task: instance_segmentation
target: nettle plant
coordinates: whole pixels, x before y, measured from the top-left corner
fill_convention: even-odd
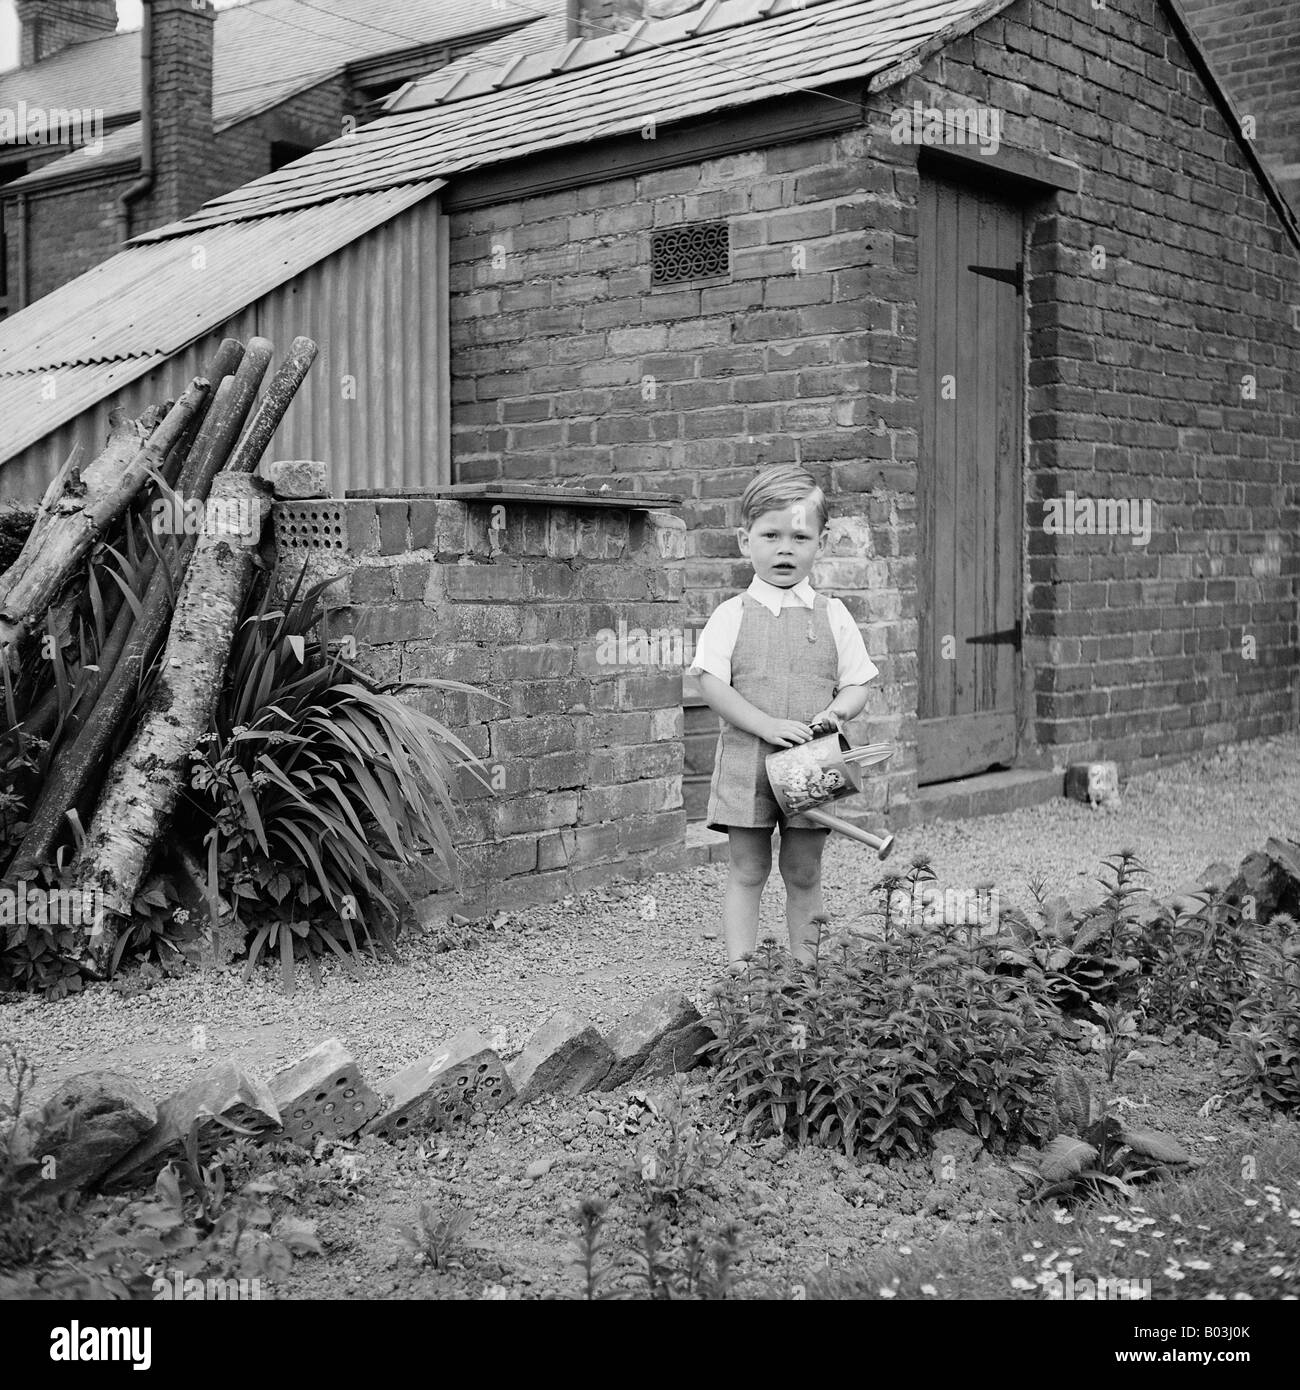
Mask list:
[[[1064,1014],[1091,1015],[1094,1005],[1111,1006],[1128,999],[1136,992],[1141,974],[1140,945],[1144,933],[1139,917],[1140,900],[1149,896],[1136,880],[1147,873],[1132,849],[1123,849],[1103,862],[1105,874],[1098,880],[1107,891],[1101,903],[1078,914],[1064,896],[1047,897],[1042,879],[1030,883],[1037,921],[1015,907],[1002,911],[1002,921],[1013,940],[1003,957],[1003,964],[1041,971],[1049,997]]]
[[[744,1131],[786,1135],[799,1144],[817,1142],[882,1160],[918,1155],[928,1147],[929,1136],[947,1128],[965,1129],[995,1148],[1040,1139],[1047,1120],[1042,1107],[1054,1012],[1041,975],[1030,963],[1017,974],[999,973],[1000,957],[1009,944],[1000,932],[927,920],[901,921],[886,911],[882,937],[851,937],[821,948],[814,966],[800,966],[785,952],[767,944],[749,961],[748,972],[716,987],[711,1025],[717,1035],[714,1083],[741,1112]],[[917,860],[907,875],[912,887],[929,875],[928,862]]]

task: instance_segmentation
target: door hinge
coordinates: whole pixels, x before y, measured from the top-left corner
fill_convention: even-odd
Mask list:
[[[1019,619],[1014,626],[1008,629],[966,638],[966,644],[991,645],[1011,645],[1016,651],[1020,651],[1022,647],[1022,629]]]
[[[1018,260],[1013,269],[993,266],[969,265],[967,270],[982,276],[1010,284],[1014,287],[1018,296],[1023,296],[1024,288],[1024,264],[1022,260]]]

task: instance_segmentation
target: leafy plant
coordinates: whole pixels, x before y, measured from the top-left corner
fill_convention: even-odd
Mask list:
[[[886,914],[882,938],[847,938],[807,968],[772,946],[762,947],[745,973],[716,987],[710,1024],[717,1035],[715,1084],[743,1114],[743,1129],[788,1135],[800,1144],[815,1141],[880,1159],[924,1153],[930,1134],[959,1127],[996,1146],[1040,1136],[1039,1093],[1046,1077],[1052,1012],[1039,972],[1029,964],[1017,975],[998,973],[999,959],[1010,943],[1001,935],[925,921],[896,924]]]
[[[586,1197],[570,1213],[578,1228],[574,1239],[575,1259],[583,1280],[583,1297],[590,1302],[639,1297],[657,1301],[689,1299],[723,1300],[734,1295],[738,1289],[737,1266],[743,1252],[740,1229],[736,1222],[726,1222],[712,1239],[701,1229],[685,1232],[676,1251],[668,1247],[668,1224],[661,1218],[648,1213],[639,1220],[637,1245],[621,1254],[610,1253],[607,1228],[607,1204],[598,1198]]]
[[[1233,1049],[1232,1080],[1236,1088],[1256,1094],[1269,1106],[1293,1114],[1300,1109],[1300,926],[1288,915],[1279,915],[1258,937],[1247,942],[1243,948],[1249,975],[1249,992],[1239,1004],[1229,1038]]]
[[[1131,1129],[1121,1117],[1098,1105],[1084,1077],[1072,1069],[1057,1079],[1056,1092],[1059,1132],[1040,1153],[1036,1165],[1014,1162],[1008,1166],[1035,1184],[1031,1202],[1057,1200],[1069,1204],[1101,1196],[1109,1190],[1130,1198],[1136,1195],[1133,1184],[1146,1178],[1164,1176],[1169,1166],[1191,1163],[1191,1158],[1172,1137],[1158,1131]]]
[[[1042,973],[1050,999],[1066,1014],[1086,1014],[1093,1004],[1113,1005],[1135,993],[1142,967],[1136,951],[1142,938],[1138,899],[1146,892],[1135,880],[1146,873],[1133,850],[1123,849],[1103,862],[1105,874],[1098,879],[1107,892],[1101,903],[1077,915],[1064,896],[1046,897],[1041,878],[1031,885],[1038,922],[1017,908],[1006,908],[1000,917],[1014,940],[1002,957],[1004,967],[1035,968]]]
[[[436,1270],[445,1270],[456,1246],[475,1218],[474,1212],[461,1206],[446,1213],[428,1200],[420,1202],[420,1226],[402,1225],[398,1233],[401,1242]]]
[[[570,1213],[578,1228],[573,1238],[574,1255],[573,1262],[581,1273],[583,1284],[583,1297],[588,1301],[603,1301],[617,1298],[621,1295],[615,1285],[617,1265],[609,1253],[605,1235],[605,1215],[608,1207],[602,1199],[587,1196]]]
[[[1176,914],[1166,910],[1149,923],[1138,947],[1144,974],[1141,991],[1142,1006],[1147,1017],[1157,1025],[1226,1043],[1238,1007],[1251,991],[1249,949],[1262,928],[1244,914],[1241,899],[1226,891],[1215,894],[1203,892],[1201,905],[1195,912]]]
[[[1128,1054],[1133,1044],[1137,1039],[1138,1021],[1135,1015],[1124,1009],[1116,1006],[1103,1007],[1095,1003],[1092,1010],[1101,1018],[1104,1035],[1102,1054],[1108,1082],[1113,1082],[1119,1061]]]
[[[645,1143],[639,1149],[632,1179],[640,1182],[647,1195],[678,1205],[685,1196],[699,1189],[710,1171],[720,1165],[725,1157],[728,1138],[688,1118],[683,1086],[679,1083],[678,1094],[673,1103],[667,1107],[662,1117],[662,1127],[652,1143]]]
[[[450,881],[457,871],[448,825],[453,812],[451,784],[454,765],[460,761],[485,781],[478,759],[443,724],[398,697],[414,689],[472,689],[448,679],[378,683],[346,661],[331,643],[328,611],[321,601],[330,579],[300,595],[301,574],[282,609],[272,609],[269,588],[238,630],[213,725],[190,765],[195,811],[206,838],[210,902],[224,896],[249,939],[246,978],[264,952],[279,952],[286,991],[292,990],[295,954],[303,955],[318,980],[317,957],[329,950],[350,969],[361,948],[356,934],[396,958],[394,939],[401,919],[393,900],[412,901],[397,870],[421,867]]]

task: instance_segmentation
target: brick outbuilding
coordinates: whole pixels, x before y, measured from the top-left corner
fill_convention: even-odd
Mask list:
[[[1297,461],[1297,225],[1174,0],[725,0],[491,71],[447,70],[399,92],[383,119],[142,239],[113,263],[182,291],[184,248],[213,239],[260,258],[292,218],[327,221],[383,189],[403,203],[343,246],[288,257],[282,281],[235,305],[219,298],[189,338],[162,321],[149,342],[134,320],[104,334],[98,363],[40,330],[39,307],[0,326],[0,401],[64,371],[94,397],[68,412],[30,407],[0,476],[9,494],[35,490],[80,432],[92,439],[110,403],[144,400],[191,371],[222,330],[278,322],[328,342],[328,364],[273,452],[329,459],[336,488],[518,482],[676,492],[687,524],[686,593],[689,629],[750,577],[736,550],[737,497],[758,466],[798,460],[827,486],[834,514],[829,548],[813,580],[849,605],[881,674],[854,734],[901,745],[864,804],[896,825],[918,815],[956,780],[996,772],[1038,795],[1074,759],[1109,757],[1130,768],[1296,727],[1299,704],[1300,465]],[[383,370],[447,404],[411,428],[380,410]],[[713,741],[687,690],[687,809],[697,816]],[[77,283],[45,302],[72,324]]]

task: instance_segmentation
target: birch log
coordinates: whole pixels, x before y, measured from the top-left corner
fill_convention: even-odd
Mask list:
[[[138,617],[128,608],[118,613],[95,685],[95,702],[71,745],[61,750],[30,812],[24,837],[4,876],[6,885],[27,877],[52,858],[71,808],[86,816],[109,755],[136,698],[137,688],[167,630],[178,589],[196,542],[194,535],[180,535],[164,554],[164,562],[155,568]],[[223,379],[179,480],[184,495],[206,499],[214,475],[239,432],[269,357],[245,358],[236,376]]]
[[[209,497],[208,522],[189,566],[163,654],[161,674],[131,742],[113,766],[77,862],[76,879],[80,890],[97,892],[105,911],[85,943],[86,963],[95,974],[107,974],[121,919],[127,918],[153,852],[171,820],[192,750],[209,725],[223,679],[235,630],[254,577],[254,561],[269,503],[262,485],[246,475],[223,473],[214,481]]]
[[[84,496],[75,496],[70,482],[45,518],[38,517],[31,536],[14,565],[0,579],[0,653],[21,645],[95,542],[123,513],[152,468],[159,467],[208,392],[208,382],[197,377],[145,444],[135,438],[132,452],[129,431],[116,431],[107,447],[83,474]]]

